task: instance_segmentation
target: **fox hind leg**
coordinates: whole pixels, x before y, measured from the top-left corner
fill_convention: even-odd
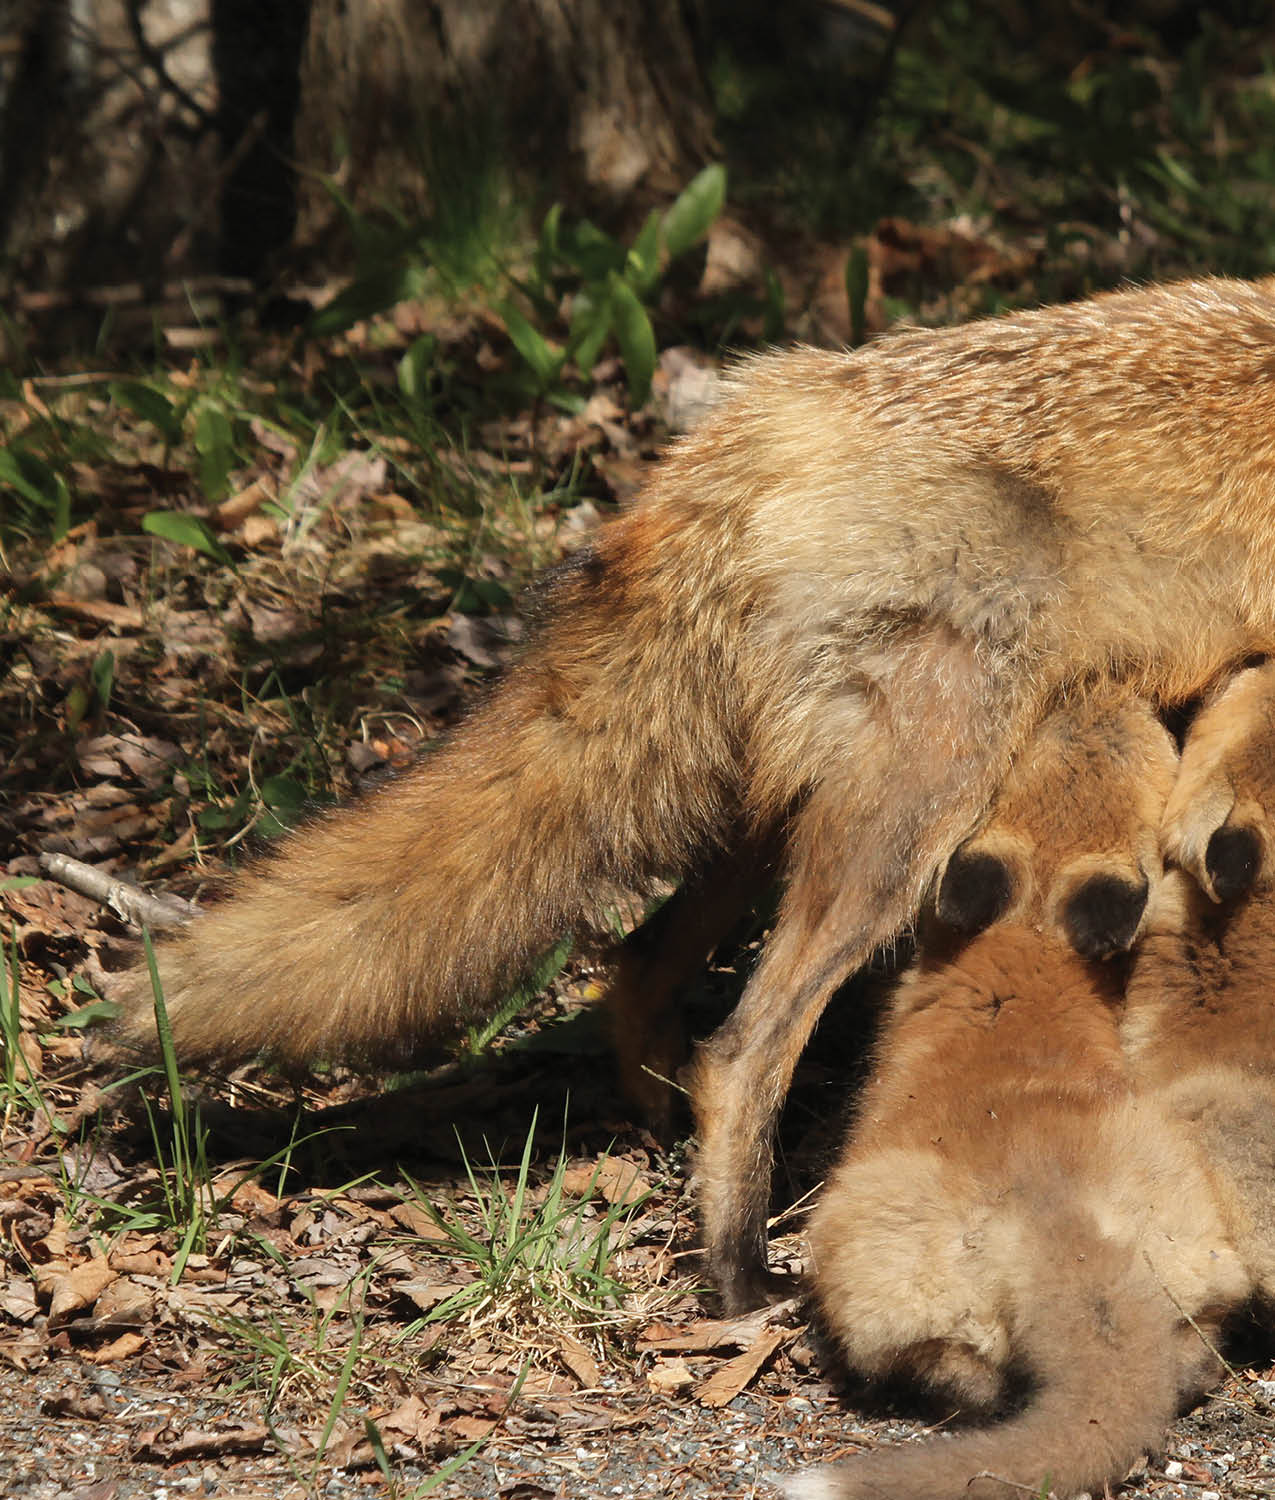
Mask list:
[[[784,840],[782,820],[756,832],[742,827],[644,923],[620,945],[606,997],[622,1090],[657,1132],[670,1128],[673,1104],[669,1082],[685,1061],[686,1041],[680,1006],[684,989],[750,908],[756,905],[776,878]]]
[[[840,985],[912,920],[931,881],[956,846],[970,834],[1040,713],[1031,673],[985,668],[974,647],[936,634],[876,679],[882,694],[875,730],[852,744],[816,786],[792,823],[784,900],[766,950],[734,1013],[700,1050],[692,1072],[692,1099],[699,1139],[696,1173],[706,1250],[729,1310],[739,1310],[765,1299],[775,1288],[766,1266],[766,1225],[774,1128],[799,1055],[830,998]]]

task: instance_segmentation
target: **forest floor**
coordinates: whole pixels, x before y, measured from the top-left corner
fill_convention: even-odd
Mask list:
[[[0,387],[0,1246],[0,1495],[24,1500],[301,1497],[775,1497],[774,1476],[947,1425],[950,1415],[847,1385],[800,1296],[746,1319],[721,1320],[697,1248],[686,1135],[658,1141],[620,1103],[598,1010],[598,961],[558,953],[537,988],[408,1076],[370,1079],[333,1066],[285,1083],[259,1063],[181,1085],[85,1054],[114,975],[137,955],[138,933],[101,901],[48,876],[50,854],[190,900],[203,900],[284,828],[398,773],[454,723],[518,648],[518,590],[634,495],[669,432],[689,426],[714,392],[719,361],[681,335],[713,318],[744,346],[791,336],[831,345],[878,332],[902,316],[941,323],[1179,266],[1167,236],[1184,217],[1244,244],[1260,172],[1232,173],[1203,207],[1182,172],[1127,180],[1190,200],[1145,216],[1124,180],[1113,233],[1042,210],[1047,227],[996,235],[966,213],[885,219],[852,246],[805,244],[768,275],[748,232],[722,217],[695,264],[654,287],[637,241],[615,261],[644,297],[655,329],[617,292],[609,342],[565,356],[581,275],[521,304],[442,293],[419,277],[392,306],[362,308],[384,267],[347,292],[319,336],[170,328],[158,367],[103,355],[30,364]],[[1118,1492],[1126,1500],[1275,1496],[1275,1365],[1252,1343],[1221,1391],[1179,1423]],[[840,1137],[871,1035],[872,983],[843,995],[802,1063],[781,1130],[773,1250],[796,1276],[803,1263],[802,1214]],[[764,934],[764,915],[720,952],[687,1007],[699,1036],[725,1016]],[[1016,204],[1044,172],[970,147],[982,190]],[[937,171],[923,180],[939,199],[958,179]]]
[[[116,1089],[120,1069],[85,1063],[83,1031],[112,975],[136,950],[136,934],[99,902],[42,877],[39,856],[57,853],[194,898],[276,825],[335,795],[368,790],[447,726],[511,651],[516,619],[504,606],[524,568],[578,544],[651,459],[660,428],[601,383],[586,415],[541,415],[536,466],[542,496],[588,443],[596,497],[473,512],[456,533],[429,527],[397,494],[394,468],[378,453],[354,446],[309,466],[305,495],[285,517],[261,498],[281,494],[296,454],[261,425],[265,457],[234,471],[223,513],[197,505],[221,554],[142,533],[136,523],[159,482],[173,495],[194,482],[172,456],[156,465],[140,422],[128,463],[117,444],[141,400],[94,386],[60,420],[117,432],[114,456],[76,471],[99,503],[51,547],[11,548],[1,718],[10,752],[3,774],[6,1060],[0,1200],[7,1272],[0,1290],[0,1493],[37,1500],[65,1497],[365,1495],[546,1497],[774,1495],[770,1477],[924,1430],[915,1408],[847,1388],[799,1298],[751,1318],[720,1321],[702,1271],[686,1184],[687,1144],[656,1142],[618,1103],[589,960],[570,960],[494,1039],[475,1035],[429,1071],[384,1081],[332,1069],[287,1086],[256,1065],[187,1088],[185,1168],[175,1174],[175,1112],[162,1078]],[[1274,1371],[1259,1361],[1173,1431],[1166,1449],[1122,1493],[1159,1499],[1275,1493]],[[847,995],[801,1069],[782,1133],[780,1201],[796,1204],[774,1228],[777,1255],[800,1270],[802,1204],[835,1147],[870,1031],[871,993]],[[701,1035],[726,1011],[762,935],[757,927],[719,956],[691,1007]],[[469,614],[456,598],[485,584],[499,607]],[[521,415],[491,445],[527,448],[529,426]]]

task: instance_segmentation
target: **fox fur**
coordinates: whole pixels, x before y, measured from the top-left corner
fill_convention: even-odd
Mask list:
[[[964,946],[928,951],[894,998],[856,1131],[811,1225],[816,1300],[852,1366],[870,1375],[908,1375],[976,1414],[994,1412],[1016,1381],[1029,1387],[1025,1406],[999,1425],[871,1454],[796,1478],[787,1493],[805,1500],[989,1500],[1050,1491],[1060,1499],[1121,1480],[1140,1454],[1158,1450],[1169,1420],[1221,1372],[1215,1349],[1221,1320],[1253,1290],[1253,1268],[1207,1159],[1191,1136],[1190,1109],[1166,1109],[1125,1056],[1121,1033],[1121,969],[1080,955],[1098,950],[1085,923],[1078,946],[1072,913],[1112,909],[1122,940],[1135,907],[1165,905],[1155,843],[1176,760],[1167,736],[1143,701],[1052,717],[1001,801],[1001,825],[971,860],[955,857],[959,885],[1002,858],[1010,899],[1004,916]],[[1166,1082],[1208,1064],[1198,1036],[1183,1038],[1176,1018],[1193,1002],[1164,988],[1166,976],[1190,985],[1190,970],[1142,951],[1134,961],[1147,1018],[1145,1048],[1168,1066]],[[1227,1087],[1227,1097],[1251,1103],[1251,1089]],[[1167,906],[1181,914],[1181,890]]]
[[[1145,939],[1129,983],[1123,1031],[1125,1048],[1140,1093],[1169,1119],[1185,1127],[1210,1171],[1231,1239],[1252,1275],[1255,1295],[1268,1313],[1275,1309],[1275,749],[1275,662],[1240,673],[1198,716],[1184,749],[1182,772],[1170,804],[1178,850],[1199,849],[1208,900],[1193,880],[1172,888],[1180,904],[1175,921],[1162,920]],[[1202,832],[1220,814],[1224,819],[1206,839]]]
[[[948,330],[904,333],[850,354],[800,349],[745,361],[714,412],[658,466],[643,498],[544,585],[542,619],[524,659],[450,741],[386,791],[308,826],[239,882],[235,896],[158,951],[177,1051],[186,1060],[396,1056],[485,1012],[541,949],[588,920],[600,889],[647,890],[707,869],[734,874],[743,901],[753,867],[781,848],[785,893],[770,941],[733,1016],[697,1054],[691,1088],[700,1141],[696,1168],[705,1242],[728,1307],[741,1308],[767,1293],[765,1232],[773,1125],[798,1055],[832,992],[911,919],[953,850],[977,825],[1013,759],[1047,710],[1075,685],[1118,678],[1165,704],[1195,696],[1249,655],[1275,648],[1275,283],[1214,280],[1135,290]],[[619,1033],[658,1033],[682,973],[729,925],[732,903],[693,879],[662,925],[677,961],[662,965],[639,946],[621,959]],[[145,1036],[150,985],[140,966],[125,985],[125,1041]]]

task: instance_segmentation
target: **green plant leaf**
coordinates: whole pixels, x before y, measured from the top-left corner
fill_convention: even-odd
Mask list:
[[[560,258],[559,238],[562,213],[562,203],[555,203],[549,210],[543,222],[533,262],[533,276],[537,291],[543,292],[549,281],[555,264]]]
[[[191,547],[223,563],[230,563],[230,557],[225,548],[218,542],[202,519],[183,512],[155,511],[144,516],[141,523],[143,531],[172,542]]]
[[[11,450],[0,448],[0,486],[8,486],[14,489],[25,498],[44,509],[52,509],[52,499],[49,493],[30,479],[16,456]]]
[[[215,832],[230,827],[240,827],[247,818],[251,796],[250,791],[241,791],[232,802],[219,806],[212,806],[205,808],[197,815],[196,822],[201,829]]]
[[[71,517],[71,495],[69,487],[63,475],[59,473],[54,475],[54,510],[53,535],[55,540],[63,539],[70,527]]]
[[[571,328],[568,345],[576,365],[582,374],[588,375],[596,363],[603,344],[611,331],[612,311],[610,299],[604,286],[600,288],[583,288],[573,299],[571,315]]]
[[[195,444],[199,457],[200,484],[205,497],[211,501],[218,501],[226,496],[228,485],[228,476],[235,459],[233,425],[227,413],[218,405],[212,402],[201,402],[197,411],[195,430]]]
[[[635,407],[641,405],[648,395],[657,357],[655,335],[647,312],[631,287],[621,278],[613,274],[610,283],[610,303],[612,311],[612,324],[625,366],[631,399]]]
[[[285,824],[293,822],[301,817],[309,800],[304,787],[292,777],[280,774],[266,778],[262,783],[260,789],[262,800]]]
[[[115,1002],[99,999],[81,1007],[69,1014],[57,1018],[53,1023],[56,1028],[68,1030],[79,1030],[99,1020],[114,1019],[120,1012],[121,1006]]]
[[[708,230],[720,212],[725,201],[727,178],[725,168],[718,163],[703,169],[686,187],[665,214],[663,221],[663,239],[669,259],[675,259],[691,248]]]
[[[115,672],[115,657],[113,651],[107,650],[99,654],[95,660],[91,669],[91,677],[97,697],[100,710],[104,712],[108,708],[112,692]]]
[[[653,209],[648,215],[642,229],[630,248],[626,259],[625,278],[640,297],[646,297],[658,281],[660,269],[661,228],[663,216],[658,209]]]
[[[108,394],[115,405],[124,407],[138,417],[156,427],[167,446],[174,446],[181,437],[181,418],[176,406],[163,393],[138,381],[116,381],[108,385]]]
[[[401,394],[410,400],[419,400],[426,392],[438,349],[438,340],[433,334],[422,334],[412,343],[397,365],[397,379]]]
[[[548,341],[511,302],[498,303],[497,309],[504,322],[512,343],[530,368],[542,388],[549,386],[557,378],[565,358],[565,351],[559,346]]]
[[[63,711],[66,729],[73,734],[79,727],[88,711],[90,703],[90,694],[84,684],[76,682],[70,689],[65,698]]]
[[[610,272],[623,270],[627,252],[617,241],[589,221],[583,219],[578,224],[561,229],[558,236],[559,254],[561,260],[579,273],[586,282],[604,281]]]
[[[461,614],[477,614],[489,610],[507,609],[512,603],[512,597],[508,589],[497,580],[470,576],[460,569],[444,567],[434,571],[438,581],[453,592],[450,609]]]

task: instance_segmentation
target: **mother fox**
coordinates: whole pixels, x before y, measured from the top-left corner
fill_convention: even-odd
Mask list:
[[[1117,677],[1168,705],[1192,697],[1244,657],[1275,649],[1275,282],[1201,281],[1125,292],[944,331],[903,333],[851,354],[804,350],[760,356],[738,369],[715,413],[658,468],[642,500],[544,584],[542,620],[524,659],[445,745],[382,793],[306,826],[239,880],[232,897],[158,952],[174,1037],[184,1060],[395,1056],[484,1014],[540,951],[587,918],[608,889],[650,890],[667,878],[685,882],[657,923],[667,949],[631,948],[618,977],[619,1033],[629,1066],[662,1024],[682,964],[712,947],[781,849],[785,890],[776,926],[736,1011],[699,1053],[693,1075],[704,1235],[729,1308],[766,1294],[765,1230],[773,1125],[799,1052],[834,989],[910,920],[952,851],[974,828],[1017,750],[1059,695]],[[1199,826],[1169,829],[1169,841],[1204,880],[1208,839],[1230,808],[1213,798]],[[125,1038],[140,1043],[149,1023],[149,981],[140,967],[126,981]]]

